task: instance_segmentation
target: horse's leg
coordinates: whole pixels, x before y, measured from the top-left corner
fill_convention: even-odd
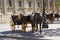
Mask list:
[[[34,28],[36,32],[38,29],[38,24],[35,23],[35,27]]]
[[[42,34],[42,33],[41,22],[40,25],[40,34]]]
[[[16,28],[19,28],[19,24],[18,27]]]
[[[15,29],[14,23],[11,19],[10,23],[10,27],[13,32]]]
[[[25,23],[22,23],[22,31],[25,32],[26,32],[26,28]]]
[[[32,24],[32,31],[33,33],[35,29],[34,28],[34,24]]]
[[[57,22],[59,19],[60,18],[57,18]]]

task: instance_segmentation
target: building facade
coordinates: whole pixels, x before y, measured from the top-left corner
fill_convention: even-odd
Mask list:
[[[6,22],[10,22],[11,18],[11,15],[14,14],[18,14],[23,13],[25,15],[29,15],[33,13],[31,12],[38,12],[42,13],[43,11],[43,0],[0,0],[0,23],[4,22],[2,23]],[[48,13],[52,10],[54,10],[55,12],[55,1],[49,0],[45,0],[45,6],[46,4],[45,9],[46,9]],[[52,8],[53,8],[54,9],[52,9]]]

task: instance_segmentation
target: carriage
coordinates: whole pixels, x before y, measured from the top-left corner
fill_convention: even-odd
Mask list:
[[[21,25],[23,33],[24,32],[26,32],[26,28],[28,23],[30,23],[32,26],[32,32],[35,31],[39,30],[38,29],[38,23],[40,23],[41,25],[42,19],[40,15],[39,14],[41,13],[35,13],[35,16],[34,17],[32,16],[33,14],[26,16],[19,14],[21,15],[11,15],[11,19],[10,24],[11,30],[14,31],[15,29],[15,25]],[[40,17],[37,17],[38,16]]]
[[[27,23],[31,23],[30,20],[30,15],[26,16],[20,15],[11,15],[11,19],[12,19],[10,22],[11,29],[12,31],[15,30],[15,25],[21,25],[22,29],[22,31],[26,32],[26,27]]]
[[[25,16],[21,14],[17,15],[11,15],[11,17],[10,26],[12,31],[15,30],[15,25],[21,25],[23,33],[24,32],[26,32],[26,28],[28,23],[30,23],[32,26],[32,32],[33,32],[38,30],[38,24],[40,24],[40,28],[41,30],[41,25],[43,21],[43,17],[39,14],[41,13],[34,13],[34,17],[33,14],[33,12],[31,15]],[[56,19],[54,18],[59,18],[60,16],[60,14],[58,17],[58,14],[54,14],[52,13],[47,15],[46,13],[46,23],[45,22],[43,26],[42,24],[42,28],[48,28],[48,24],[45,24],[48,23],[50,20],[50,23],[52,20],[52,22]],[[48,19],[49,21],[47,23],[47,21]],[[54,15],[55,15],[55,16],[54,17]]]

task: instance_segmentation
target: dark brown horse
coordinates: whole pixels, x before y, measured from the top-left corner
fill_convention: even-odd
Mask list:
[[[56,13],[55,16],[55,17],[58,21],[60,17],[60,14]]]
[[[54,13],[49,14],[47,15],[46,13],[46,21],[48,22],[52,22],[56,19],[59,20],[60,16],[60,14],[56,13],[57,14]]]
[[[55,19],[55,17],[53,13],[49,14],[46,14],[46,22],[53,22]]]
[[[33,15],[31,22],[32,20],[32,30],[33,32],[38,30],[38,25],[39,23],[41,28],[42,18],[40,15],[40,13],[34,13],[34,17]]]

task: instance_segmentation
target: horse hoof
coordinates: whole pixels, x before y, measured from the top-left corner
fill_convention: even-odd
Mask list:
[[[21,31],[24,33],[26,33],[26,31]]]
[[[33,34],[35,31],[32,31]]]
[[[12,32],[15,32],[15,30],[12,30]]]

